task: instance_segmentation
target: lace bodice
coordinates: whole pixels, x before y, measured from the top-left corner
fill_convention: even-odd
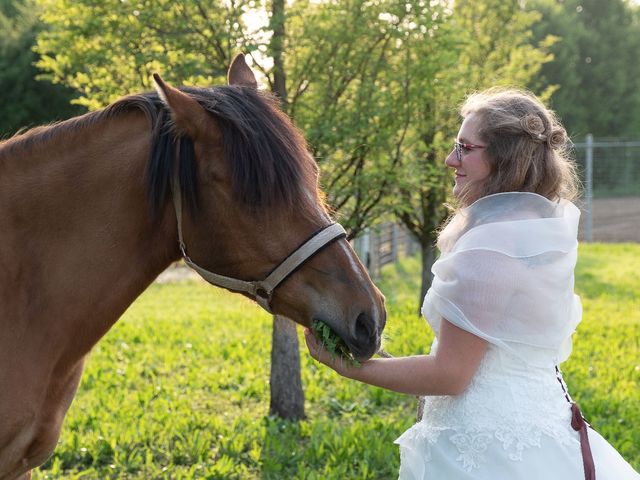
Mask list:
[[[538,446],[542,435],[547,435],[564,444],[571,442],[575,437],[570,425],[570,408],[554,369],[532,367],[517,357],[491,344],[469,386],[460,396],[431,396],[425,398],[423,419],[398,438],[398,443],[419,443],[423,452],[429,457],[429,445],[434,444],[443,434],[457,447],[459,454],[457,459],[469,472],[485,461],[483,453],[491,442],[499,442],[512,460],[521,460],[524,451],[529,447]],[[436,340],[432,353],[437,346]]]

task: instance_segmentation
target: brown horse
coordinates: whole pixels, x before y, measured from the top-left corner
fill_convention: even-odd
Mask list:
[[[300,134],[270,96],[257,91],[255,77],[240,54],[229,67],[229,87],[174,89],[155,77],[159,92],[126,97],[102,110],[51,126],[37,128],[0,143],[0,479],[30,478],[30,469],[44,462],[55,448],[63,420],[79,384],[85,355],[160,272],[188,251],[188,260],[250,288],[243,294],[260,300],[264,307],[308,327],[315,318],[326,322],[341,336],[357,358],[368,358],[377,350],[385,320],[383,299],[349,245],[332,226],[318,188],[318,170]],[[319,231],[322,244],[305,248],[303,263],[295,249]],[[275,268],[280,286],[260,283]],[[286,272],[276,266],[288,258]],[[233,283],[225,285],[231,290],[244,290]]]

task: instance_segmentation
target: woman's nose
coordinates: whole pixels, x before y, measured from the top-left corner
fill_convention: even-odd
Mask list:
[[[458,161],[456,152],[454,147],[445,160],[445,165],[449,167],[453,168],[459,165],[459,161]]]

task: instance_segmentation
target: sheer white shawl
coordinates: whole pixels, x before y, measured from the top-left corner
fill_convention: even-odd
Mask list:
[[[579,297],[574,294],[574,271],[577,255],[577,233],[580,210],[569,201],[552,202],[537,194],[517,192],[496,194],[484,197],[457,213],[441,234],[438,244],[442,254],[432,267],[434,279],[423,303],[422,312],[438,336],[440,322],[443,317],[453,324],[511,352],[530,364],[543,367],[556,365],[567,359],[571,351],[571,336],[581,319],[581,305]]]

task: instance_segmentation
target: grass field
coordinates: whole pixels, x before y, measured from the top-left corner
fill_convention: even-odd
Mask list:
[[[416,399],[350,382],[316,363],[302,350],[302,372],[308,419],[295,424],[268,417],[271,319],[250,302],[199,282],[191,282],[152,285],[134,304],[92,352],[78,393],[66,418],[60,442],[52,458],[34,474],[34,479],[298,479],[396,479],[399,459],[393,440],[413,423]],[[573,356],[562,366],[571,391],[590,423],[639,470],[640,464],[640,245],[581,245],[575,286],[583,301],[584,319],[575,336]],[[394,355],[424,353],[433,338],[424,321],[417,317],[418,259],[407,259],[397,266],[387,268],[379,284],[387,297],[388,318],[386,349]]]

